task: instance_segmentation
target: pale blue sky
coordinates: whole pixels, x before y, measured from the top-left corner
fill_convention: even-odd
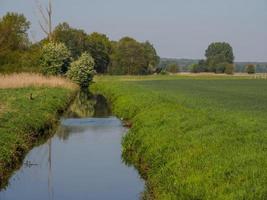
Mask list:
[[[124,36],[131,36],[141,41],[149,40],[154,44],[160,56],[165,57],[188,58],[203,58],[205,50],[209,44],[214,41],[225,41],[231,43],[234,49],[235,56],[237,61],[267,61],[267,0],[54,0],[53,3],[54,10],[53,21],[54,26],[60,22],[67,21],[71,26],[84,29],[89,33],[95,31],[107,34],[110,39],[116,40]],[[32,22],[31,31],[37,40],[44,36],[38,25],[38,18],[36,12],[36,5],[34,0],[0,0],[0,16],[2,16],[8,11],[13,11],[23,13]],[[40,0],[45,3],[48,0]]]

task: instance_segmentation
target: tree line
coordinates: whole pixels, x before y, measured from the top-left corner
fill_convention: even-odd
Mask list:
[[[234,56],[233,49],[229,43],[223,42],[214,42],[209,45],[205,52],[206,59],[197,60],[187,59],[163,59],[160,63],[160,67],[161,71],[166,72],[174,73],[183,72],[190,72],[194,73],[209,72],[220,73],[233,74],[235,71],[240,72],[245,72],[249,74],[256,73],[256,67],[259,68],[259,66],[251,63],[243,64],[240,67],[240,63],[234,63]],[[261,68],[267,67],[261,65]]]
[[[74,61],[78,59],[84,52],[88,54],[94,59],[94,70],[98,73],[118,74],[122,75],[126,74],[131,75],[153,73],[158,65],[160,59],[154,47],[149,41],[141,42],[129,37],[124,37],[118,41],[112,41],[104,34],[95,32],[90,34],[86,33],[84,30],[71,27],[67,22],[61,23],[55,27],[51,34],[39,42],[33,43],[29,40],[28,31],[30,27],[30,23],[23,14],[13,13],[8,12],[7,14],[0,19],[0,72],[18,72],[23,71],[42,72],[42,55],[44,46],[51,42],[64,45],[69,52],[68,59]]]
[[[208,72],[233,74],[236,68],[240,71],[240,66],[235,66],[233,49],[229,43],[223,42],[215,42],[210,44],[205,52],[206,60],[183,60],[182,64],[185,64],[185,66],[177,64],[175,60],[160,62],[160,59],[155,48],[149,41],[141,42],[129,37],[124,37],[117,41],[112,41],[104,34],[95,32],[88,34],[83,30],[72,27],[66,22],[60,23],[52,30],[47,31],[47,36],[39,42],[32,43],[29,38],[28,31],[30,27],[30,23],[23,14],[13,13],[9,12],[0,19],[0,72],[19,72],[23,71],[36,72],[43,72],[48,70],[42,66],[45,66],[43,53],[48,49],[43,48],[51,42],[55,43],[53,48],[54,56],[61,54],[55,52],[56,48],[65,53],[68,61],[62,69],[51,69],[57,66],[50,66],[51,70],[48,74],[53,74],[53,71],[63,70],[61,74],[66,73],[71,61],[76,61],[84,52],[90,55],[94,62],[93,70],[97,73],[103,74],[122,75],[142,75],[156,73],[164,73],[168,72],[175,73],[183,71],[189,71],[195,73]],[[245,68],[246,72],[251,73],[256,73],[256,65],[249,64]],[[193,63],[189,65],[185,63]]]

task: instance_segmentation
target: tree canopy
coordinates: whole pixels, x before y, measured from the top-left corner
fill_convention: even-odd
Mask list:
[[[83,52],[87,50],[86,47],[86,41],[87,35],[83,30],[72,28],[68,23],[64,22],[65,23],[62,23],[57,26],[56,27],[52,34],[52,38],[54,42],[57,42],[64,43],[66,46],[70,51],[73,58],[78,58],[82,53]]]
[[[202,72],[211,72],[220,73],[233,74],[234,72],[235,67],[234,62],[234,57],[233,50],[230,44],[229,44],[225,42],[215,42],[210,44],[205,52],[206,60],[199,60],[198,64],[196,64],[189,66],[191,72],[197,73]]]
[[[92,57],[94,61],[94,69],[97,73],[124,74],[146,74],[153,73],[158,65],[160,60],[155,48],[149,41],[141,42],[129,37],[124,37],[118,41],[110,41],[108,37],[104,34],[94,32],[88,35],[84,30],[74,28],[66,22],[58,24],[50,34],[40,41],[33,44],[29,40],[27,32],[30,26],[30,24],[22,14],[14,13],[8,13],[0,19],[0,72],[12,72],[26,71],[35,72],[43,72],[47,74],[61,74],[66,72],[70,60],[76,60],[84,53],[89,53]],[[66,61],[61,69],[62,59]]]
[[[148,41],[147,41],[142,45],[144,45],[145,53],[145,58],[147,63],[145,64],[148,66],[148,70],[154,71],[155,69],[158,65],[160,61],[160,57],[157,54],[156,50],[152,44]]]
[[[30,43],[27,32],[30,26],[30,23],[23,14],[9,12],[0,19],[0,71],[5,72],[17,72],[21,70],[25,70],[26,66],[32,69],[34,68],[32,66],[36,64],[35,62],[32,62],[27,53],[30,48]]]
[[[124,37],[116,43],[114,43],[113,50],[113,52],[111,56],[112,61],[111,66],[111,73],[118,74],[140,74],[145,73],[146,69],[146,67],[145,50],[143,46],[134,39],[129,37]]]
[[[49,42],[48,44],[44,45],[41,52],[40,61],[41,68],[44,75],[61,75],[65,74],[68,70],[71,60],[70,56],[70,52],[64,43],[59,43]]]
[[[76,83],[82,88],[87,88],[92,80],[95,73],[94,68],[95,63],[94,60],[89,53],[83,53],[76,61],[72,62],[70,68],[67,73],[67,77]]]
[[[0,19],[0,54],[5,52],[9,50],[23,50],[28,47],[29,43],[28,35],[27,32],[31,23],[28,21],[27,20],[23,14],[20,14],[8,12],[7,14]]]
[[[255,74],[256,72],[256,66],[253,64],[248,64],[246,67],[246,72],[249,74]]]
[[[65,44],[71,52],[71,56],[76,59],[77,58],[84,52],[89,52],[94,59],[95,61],[95,70],[99,73],[105,73],[109,64],[110,60],[109,55],[110,54],[111,46],[110,42],[107,36],[103,34],[97,33],[95,32],[89,35],[88,35],[82,30],[73,28],[67,23],[65,22],[58,25],[53,32],[53,40],[57,42],[61,42]]]
[[[110,40],[109,39],[106,35],[95,32],[94,32],[87,37],[86,44],[87,49],[86,50],[91,54],[94,59],[95,63],[95,69],[97,73],[106,73],[110,62],[111,44]]]
[[[234,62],[234,57],[233,50],[230,44],[225,42],[216,42],[211,44],[210,44],[205,53],[205,55],[207,59],[206,61],[208,66],[211,68],[210,71],[214,71],[216,70],[215,68],[218,64],[222,63],[226,63],[233,64]]]
[[[117,42],[113,42],[112,45],[111,64],[109,68],[109,72],[112,74],[148,74],[151,70],[151,69],[155,68],[159,61],[159,58],[153,46],[149,42],[141,43],[132,38],[128,37],[124,37]]]

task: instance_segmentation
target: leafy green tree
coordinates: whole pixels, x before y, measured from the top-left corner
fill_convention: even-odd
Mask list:
[[[200,62],[198,63],[194,63],[188,66],[187,68],[188,68],[190,72],[194,73],[198,73],[205,72],[207,71],[207,67],[203,64],[205,63]]]
[[[0,19],[0,54],[3,53],[7,52],[9,50],[25,50],[29,45],[29,41],[27,32],[31,23],[28,21],[27,20],[23,14],[13,13],[8,12],[7,14]]]
[[[225,73],[230,75],[234,74],[235,69],[235,65],[233,64],[229,64],[229,63],[225,65]]]
[[[69,65],[71,61],[71,56],[70,52],[67,48],[63,43],[59,43],[49,42],[48,44],[44,45],[41,52],[40,61],[41,68],[44,75],[62,75],[66,73],[68,69]]]
[[[156,50],[152,44],[148,41],[147,40],[144,44],[143,42],[145,53],[145,58],[147,63],[145,64],[148,66],[148,70],[151,72],[155,71],[155,70],[158,65],[160,61],[160,57],[157,54]]]
[[[83,52],[87,50],[87,42],[86,44],[87,39],[87,35],[83,30],[72,28],[68,23],[64,22],[64,23],[59,24],[54,30],[52,34],[52,38],[54,42],[60,43],[64,43],[69,50],[70,50],[71,54],[72,57],[75,58],[79,57]]]
[[[92,57],[89,53],[83,53],[76,61],[72,62],[69,70],[67,73],[67,77],[79,85],[80,85],[81,88],[87,88],[92,80],[95,73],[94,68],[95,63],[93,58]]]
[[[256,72],[256,66],[252,64],[248,64],[246,67],[246,72],[249,74],[255,74]]]
[[[217,72],[216,71],[216,66],[221,63],[226,63],[233,64],[234,60],[234,57],[233,50],[230,44],[223,42],[217,42],[209,45],[208,49],[206,51],[205,55],[207,59],[207,63],[209,67],[209,71]]]
[[[15,65],[18,67],[17,72],[40,72],[40,60],[42,47],[37,43],[32,45],[27,50],[20,54],[20,58],[19,59],[16,63]]]
[[[106,35],[94,32],[87,37],[86,44],[87,48],[86,50],[91,54],[94,59],[95,63],[95,69],[97,73],[106,73],[110,62],[111,44],[110,40],[109,39]]]
[[[199,66],[199,65],[195,63],[196,64],[192,64],[187,67],[189,68],[190,72],[195,73],[199,73],[199,68],[198,70]]]
[[[166,68],[166,71],[173,73],[175,73],[180,72],[180,68],[179,65],[175,64],[177,63],[171,63],[173,64],[169,64]]]
[[[226,65],[229,64],[225,62],[223,63],[218,63],[214,64],[215,73],[221,74],[219,73],[224,73],[225,71]]]
[[[202,59],[198,61],[198,64],[201,66],[205,66],[206,65],[206,61],[203,59]]]
[[[146,59],[145,50],[144,45],[129,37],[125,37],[116,43],[113,43],[112,53],[111,58],[111,65],[109,71],[110,73],[115,74],[126,74],[130,75],[135,74],[147,74],[148,72],[148,63]]]
[[[29,71],[26,66],[30,66],[36,62],[32,62],[36,57],[36,51],[32,57],[28,56],[28,52],[31,48],[30,49],[30,44],[27,32],[31,23],[26,19],[24,15],[21,14],[9,12],[0,19],[0,71],[3,73],[7,73],[25,71]],[[30,68],[33,69],[33,67]]]

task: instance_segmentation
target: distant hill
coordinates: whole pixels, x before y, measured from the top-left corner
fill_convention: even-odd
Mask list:
[[[188,68],[189,65],[195,64],[199,62],[199,59],[188,59],[180,58],[182,59],[176,58],[162,58],[160,59],[159,68],[165,68],[170,64],[177,64],[180,66],[181,70],[182,71],[186,72],[189,71]],[[235,71],[238,72],[245,72],[245,69],[248,64],[252,64],[256,65],[256,72],[259,73],[267,73],[267,62],[235,62],[236,68],[235,66]]]

